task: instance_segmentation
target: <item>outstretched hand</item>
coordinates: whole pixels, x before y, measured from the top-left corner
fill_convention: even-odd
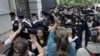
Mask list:
[[[55,24],[54,25],[49,27],[50,29],[50,31],[55,31],[57,27],[58,25],[59,27],[59,21],[57,17],[55,17]]]
[[[36,35],[34,34],[35,35],[31,34],[30,33],[31,42],[35,43],[33,42],[37,41]]]
[[[17,28],[21,30],[23,26],[22,27],[22,23],[19,23],[19,28]]]
[[[22,23],[19,23],[17,33],[20,33],[22,29],[23,25],[22,27]]]
[[[98,26],[94,28],[96,28],[96,29],[100,30],[100,26]]]

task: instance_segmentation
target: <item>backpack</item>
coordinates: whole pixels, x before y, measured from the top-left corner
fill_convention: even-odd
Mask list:
[[[85,48],[88,52],[90,55],[91,56],[100,56],[100,53],[94,53],[90,52],[87,48]]]

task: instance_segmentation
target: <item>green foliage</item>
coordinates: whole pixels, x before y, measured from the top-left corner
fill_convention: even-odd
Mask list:
[[[90,6],[97,2],[98,3],[100,3],[100,0],[57,0],[57,2],[61,3],[59,4],[63,4],[76,5],[83,5],[81,6],[85,5],[89,5]]]

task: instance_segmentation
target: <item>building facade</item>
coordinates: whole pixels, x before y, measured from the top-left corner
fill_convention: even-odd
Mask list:
[[[8,39],[8,35],[12,28],[11,23],[11,18],[9,14],[10,12],[9,4],[8,0],[0,0],[0,40],[4,41],[4,39],[5,41],[7,37]]]
[[[51,6],[52,8],[55,3],[56,2],[53,2],[57,0],[0,0],[0,40],[4,41],[8,38],[10,31],[11,33],[12,25],[11,18],[9,14],[11,12],[15,12],[17,8],[21,8],[25,10],[25,15],[26,13],[27,18],[30,18],[30,14],[33,13],[37,13],[39,16],[38,16],[40,20],[40,12],[43,10],[46,12],[48,11]]]

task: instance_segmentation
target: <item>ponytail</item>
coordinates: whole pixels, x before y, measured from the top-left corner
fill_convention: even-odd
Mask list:
[[[66,48],[68,45],[66,39],[67,38],[61,38],[61,42],[60,46],[62,51],[66,52],[67,48]]]
[[[69,44],[68,41],[67,37],[67,33],[66,29],[62,27],[63,28],[57,29],[56,33],[56,37],[57,41],[56,40],[57,44],[57,56],[68,56],[68,50],[67,52]]]

